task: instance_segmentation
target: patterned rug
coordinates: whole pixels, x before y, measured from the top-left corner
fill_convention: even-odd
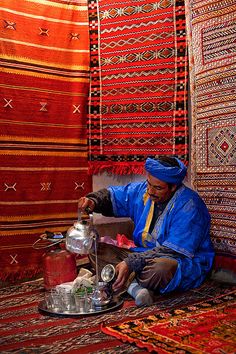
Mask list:
[[[212,238],[217,254],[216,260],[218,267],[226,267],[226,261],[231,256],[230,268],[236,270],[236,181],[235,177],[236,171],[236,118],[235,113],[236,109],[235,70],[236,59],[235,52],[235,30],[236,4],[234,0],[207,0],[203,2],[196,0],[189,0],[186,2],[190,59],[190,74],[193,127],[192,152],[192,180],[195,187],[206,202],[212,217],[212,225],[211,230]]]
[[[151,352],[155,352],[160,354],[171,353],[192,353],[196,354],[205,353],[235,353],[236,341],[236,290],[232,293],[178,309],[167,311],[152,315],[142,319],[133,320],[124,322],[120,325],[106,326],[102,328],[104,332],[124,341],[133,343],[142,348],[146,348]]]
[[[89,164],[91,173],[96,174],[103,171],[107,171],[116,174],[143,173],[143,162],[147,156],[154,156],[158,154],[174,155],[187,162],[188,158],[187,86],[187,54],[185,30],[185,12],[183,0],[173,1],[130,1],[90,0],[89,5],[90,39],[91,45],[91,80],[88,121],[89,127]]]
[[[0,205],[0,280],[16,280],[26,277],[30,278],[40,271],[42,251],[33,250],[32,245],[45,230],[58,231],[65,231],[77,217],[77,204],[78,198],[91,190],[91,178],[88,177],[86,127],[86,114],[89,84],[89,55],[88,12],[86,0],[77,1],[1,0],[1,61],[0,126],[1,130],[0,173],[1,194]]]
[[[116,328],[123,323],[135,323],[142,318],[147,327],[147,318],[150,318],[149,323],[155,318],[163,324],[163,320],[173,318],[172,325],[174,329],[176,324],[183,320],[183,313],[188,320],[190,325],[179,334],[179,339],[183,344],[193,336],[189,331],[196,326],[201,314],[208,321],[211,307],[213,313],[221,317],[221,322],[215,330],[216,339],[211,341],[216,345],[224,340],[228,346],[224,348],[226,354],[226,348],[230,348],[232,328],[227,319],[232,319],[232,314],[223,313],[220,309],[230,307],[233,302],[235,288],[226,284],[209,281],[197,289],[182,293],[159,296],[156,304],[149,307],[136,308],[132,299],[127,296],[122,307],[114,311],[92,316],[76,317],[53,316],[43,314],[38,311],[38,304],[44,297],[43,280],[39,280],[0,289],[0,352],[5,354],[10,353],[53,353],[85,354],[90,353],[105,354],[146,353],[147,349],[140,349],[136,344],[124,343],[116,338],[101,331],[101,325],[111,328]],[[209,327],[208,322],[205,326],[201,326],[202,337]],[[203,351],[187,351],[190,353],[203,353]],[[121,331],[126,331],[125,326]],[[188,353],[185,350],[180,353]],[[158,353],[162,353],[161,349]]]

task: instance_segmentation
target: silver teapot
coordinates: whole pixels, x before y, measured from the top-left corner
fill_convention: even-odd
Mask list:
[[[80,254],[89,254],[94,248],[94,244],[99,236],[96,231],[93,227],[93,218],[92,214],[83,214],[79,213],[78,219],[71,228],[67,231],[66,238],[66,246],[67,250],[73,253]]]
[[[111,302],[112,296],[112,292],[107,283],[103,282],[98,282],[91,297],[93,305],[96,307],[94,308],[102,308],[102,307],[107,305]]]
[[[112,264],[108,264],[102,269],[101,274],[101,276],[102,282],[98,282],[95,287],[92,296],[92,302],[96,309],[97,308],[101,308],[104,306],[108,305],[112,300],[113,295],[112,284],[114,282],[115,278],[115,269],[113,265]]]

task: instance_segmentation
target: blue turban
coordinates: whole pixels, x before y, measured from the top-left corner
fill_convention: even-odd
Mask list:
[[[187,168],[186,167],[179,159],[175,158],[180,166],[170,166],[164,165],[165,163],[151,158],[147,158],[145,165],[145,170],[149,173],[154,177],[160,180],[168,183],[172,183],[178,185],[180,185],[185,177],[187,172]]]

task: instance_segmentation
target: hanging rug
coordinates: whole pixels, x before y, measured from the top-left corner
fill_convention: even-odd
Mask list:
[[[187,163],[188,157],[187,82],[187,50],[185,28],[185,14],[184,1],[141,1],[137,2],[129,1],[98,1],[89,1],[89,11],[91,54],[91,79],[88,116],[89,160],[90,173],[95,174],[105,171],[116,174],[143,174],[143,163],[147,156],[164,155],[175,156]]]

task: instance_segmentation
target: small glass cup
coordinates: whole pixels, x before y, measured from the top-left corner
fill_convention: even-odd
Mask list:
[[[93,312],[94,310],[92,299],[92,297],[94,292],[94,288],[92,285],[88,287],[83,285],[82,285],[78,288],[77,288],[74,294],[74,295],[76,310],[78,313],[82,313]]]
[[[48,309],[53,311],[58,312],[62,311],[62,303],[60,294],[54,289],[51,289],[45,293],[45,299],[46,305]]]
[[[61,288],[59,293],[60,293],[63,310],[63,311],[68,312],[73,312],[75,309],[75,304],[74,295],[71,290],[72,289]]]
[[[88,311],[88,300],[87,293],[86,293],[82,295],[78,294],[76,294],[74,295],[76,311],[79,313],[87,313]]]
[[[87,297],[87,312],[94,312],[95,310],[95,309],[92,298],[93,295],[92,294],[88,294]]]

